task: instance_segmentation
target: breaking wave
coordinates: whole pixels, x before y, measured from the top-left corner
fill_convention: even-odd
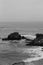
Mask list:
[[[43,50],[42,52],[43,48],[43,47],[39,47],[35,49],[27,49],[22,53],[28,53],[29,54],[30,53],[31,54],[31,58],[28,58],[23,60],[24,62],[28,62],[37,61],[43,59]]]

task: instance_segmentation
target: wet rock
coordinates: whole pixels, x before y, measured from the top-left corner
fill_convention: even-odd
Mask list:
[[[37,33],[36,35],[36,39],[39,38],[43,38],[43,34],[41,34]]]
[[[43,39],[35,39],[34,41],[34,45],[41,46],[43,46]]]
[[[34,46],[43,46],[43,40],[42,39],[40,40],[34,40],[31,42],[25,45],[29,46],[27,45]]]
[[[13,32],[15,33],[10,33],[12,34],[8,35],[8,39],[11,40],[21,40],[21,35],[17,32]]]
[[[21,36],[22,39],[26,39],[26,37],[25,36]]]
[[[2,38],[2,41],[8,41],[8,38]]]
[[[43,34],[36,34],[36,38],[33,40],[28,44],[27,43],[27,47],[28,45],[33,46],[43,46]]]
[[[25,62],[19,62],[18,63],[14,63],[11,65],[25,65]]]
[[[7,38],[2,38],[3,41],[15,40],[20,40],[25,39],[27,41],[31,40],[28,38],[27,40],[27,37],[21,35],[17,32],[15,32],[10,34],[9,34]]]
[[[32,42],[33,45],[39,46],[43,46],[43,34],[36,34],[36,40],[35,38]]]
[[[39,38],[41,39],[37,38],[33,40],[28,44],[26,45],[35,46],[43,46],[43,38]]]
[[[9,34],[7,38],[3,38],[2,40],[21,40],[21,36],[18,32],[14,32],[14,33]]]

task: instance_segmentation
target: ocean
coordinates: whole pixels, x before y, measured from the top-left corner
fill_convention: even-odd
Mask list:
[[[37,33],[43,33],[43,23],[41,22],[42,23],[38,22],[29,22],[31,23],[27,22],[0,22],[0,64],[3,65],[12,65],[12,63],[23,61],[31,64],[26,64],[28,65],[37,65],[34,63],[33,62],[41,60],[43,59],[43,53],[42,49],[43,47],[38,46],[37,48],[37,46],[35,47],[31,46],[33,47],[30,46],[29,48],[29,46],[27,47],[21,45],[26,43],[24,41],[20,41],[16,46],[16,43],[14,43],[7,41],[2,41],[1,39],[8,36],[9,34],[14,32],[18,32],[22,35],[31,35],[29,34],[34,35]],[[18,46],[17,47],[17,45],[18,45]],[[40,61],[40,62],[41,62],[42,61]],[[38,65],[38,62],[37,64]],[[39,63],[39,65],[40,65],[40,64]]]
[[[22,34],[32,34],[39,33],[43,33],[43,21],[42,23],[40,22],[28,22],[30,23],[26,22],[0,22],[0,35],[4,36],[3,35],[5,36],[12,32],[15,32],[16,31]]]

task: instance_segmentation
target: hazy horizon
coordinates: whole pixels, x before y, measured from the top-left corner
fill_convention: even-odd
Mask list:
[[[13,33],[14,32],[18,32],[22,34],[34,34],[39,33],[43,33],[43,23],[39,22],[2,22],[4,23],[0,22],[0,35],[3,35],[1,36],[6,35],[9,33],[10,35],[11,31]]]
[[[43,0],[0,0],[0,22],[5,21],[5,22],[9,21],[13,22],[11,21],[18,22],[16,21],[23,22],[28,22],[26,21],[30,22],[34,22],[32,21],[37,22],[41,22],[42,21],[43,23]]]

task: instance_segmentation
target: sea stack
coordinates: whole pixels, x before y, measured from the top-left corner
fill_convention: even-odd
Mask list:
[[[14,32],[14,33],[9,34],[7,38],[2,38],[2,40],[21,40],[21,36],[18,32]]]

